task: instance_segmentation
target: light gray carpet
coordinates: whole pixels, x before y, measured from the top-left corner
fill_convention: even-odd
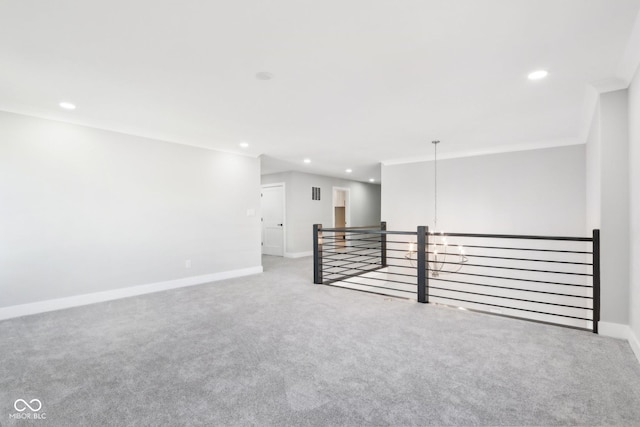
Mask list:
[[[435,425],[640,425],[640,366],[627,343],[584,332],[389,298],[325,286],[311,285],[311,259],[290,260],[265,256],[265,274],[0,322],[0,424],[5,425],[57,425],[61,426],[124,425],[280,425],[284,426]],[[15,399],[39,399],[47,419],[30,422],[10,419]]]

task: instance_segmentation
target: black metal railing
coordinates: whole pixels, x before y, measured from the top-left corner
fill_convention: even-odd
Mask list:
[[[594,230],[591,237],[578,237],[457,233],[429,233],[428,227],[420,226],[414,231],[389,231],[384,222],[380,226],[324,229],[321,225],[314,225],[314,282],[399,297],[413,298],[422,303],[436,303],[589,330],[597,333],[600,301],[599,230]]]

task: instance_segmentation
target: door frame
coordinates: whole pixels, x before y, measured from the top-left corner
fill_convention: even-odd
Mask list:
[[[283,224],[282,228],[283,232],[283,257],[286,257],[287,251],[287,235],[286,228],[287,230],[286,209],[286,186],[285,182],[276,182],[278,183],[262,184],[261,187],[261,202],[262,200],[262,190],[265,188],[282,187],[282,191],[283,195],[282,200]],[[261,222],[261,254],[262,256],[263,236],[263,225],[262,204],[261,206],[260,214]]]
[[[345,191],[345,219],[346,227],[351,227],[351,217],[350,194],[350,188],[346,187],[341,187],[333,186],[332,189],[332,217],[331,228],[335,227],[335,194],[336,190]]]

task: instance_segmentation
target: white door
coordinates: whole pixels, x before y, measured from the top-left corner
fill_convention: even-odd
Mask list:
[[[262,253],[268,255],[283,256],[284,252],[284,184],[264,186],[262,188],[261,208],[262,214]]]

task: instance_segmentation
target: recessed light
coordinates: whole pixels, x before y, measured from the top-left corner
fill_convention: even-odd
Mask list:
[[[256,73],[256,78],[260,80],[270,80],[274,78],[274,76],[272,73],[262,71],[264,72],[260,72]]]
[[[370,182],[375,182],[375,179],[374,178],[370,178],[369,181]]]
[[[242,148],[248,148],[249,146],[250,145],[246,142],[242,142],[238,145]]]
[[[548,74],[549,73],[545,70],[537,70],[528,74],[528,78],[531,80],[537,80],[545,78]]]
[[[346,171],[344,172],[348,173],[352,173],[352,169],[346,169]]]
[[[306,164],[312,163],[310,162],[312,161],[308,158],[306,158],[302,161]]]
[[[75,105],[69,102],[60,102],[59,105],[62,108],[68,110],[73,110],[77,107]]]

